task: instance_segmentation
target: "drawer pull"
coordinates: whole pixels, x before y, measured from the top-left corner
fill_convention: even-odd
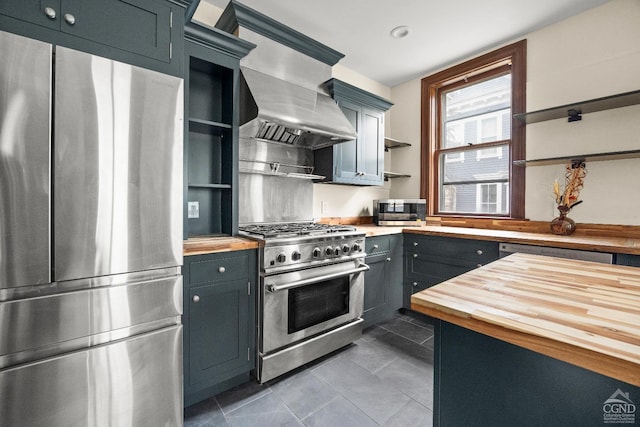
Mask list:
[[[476,266],[477,267],[482,267],[483,264],[478,263]]]
[[[74,25],[76,23],[76,19],[73,14],[65,13],[64,16],[65,21],[70,25]]]
[[[197,303],[201,300],[200,299],[199,295],[195,295],[192,297],[192,301],[195,303]]]
[[[222,267],[219,267],[218,271],[220,272],[218,273],[223,273],[227,270],[226,269],[224,266],[220,266]]]
[[[388,262],[391,262],[391,258],[386,258],[387,263]]]
[[[418,244],[417,242],[413,242],[413,245],[414,247],[419,245]]]
[[[477,255],[482,255],[483,253],[483,251],[479,249],[479,250],[476,251]]]
[[[418,254],[413,254],[413,258],[417,258],[418,256]]]
[[[55,19],[57,15],[55,9],[54,9],[50,7],[45,7],[44,10],[45,15],[50,19],[53,20]]]
[[[417,287],[418,285],[418,283],[417,282],[413,282],[412,285],[413,287]]]
[[[374,244],[373,247],[374,250],[378,249],[380,247],[376,244]]]

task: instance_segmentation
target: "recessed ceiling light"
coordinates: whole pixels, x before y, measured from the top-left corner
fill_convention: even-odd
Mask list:
[[[394,38],[401,38],[406,37],[409,33],[410,30],[408,26],[397,26],[390,31],[390,36]]]

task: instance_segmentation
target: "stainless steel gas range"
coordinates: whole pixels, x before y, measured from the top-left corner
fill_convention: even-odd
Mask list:
[[[319,224],[311,222],[246,225],[240,227],[240,234],[263,241],[259,254],[260,280],[258,299],[258,352],[257,379],[261,384],[352,342],[362,335],[362,319],[364,291],[364,272],[370,268],[364,263],[364,234],[352,226]]]

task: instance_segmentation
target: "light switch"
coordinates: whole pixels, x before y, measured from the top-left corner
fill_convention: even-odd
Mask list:
[[[197,201],[190,201],[192,202],[188,202],[188,218],[191,219],[195,218],[199,218],[199,202]]]

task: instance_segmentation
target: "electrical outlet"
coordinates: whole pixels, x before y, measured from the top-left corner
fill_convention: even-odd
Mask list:
[[[188,218],[191,219],[195,219],[199,218],[199,203],[198,201],[194,201],[192,202],[188,202]]]

